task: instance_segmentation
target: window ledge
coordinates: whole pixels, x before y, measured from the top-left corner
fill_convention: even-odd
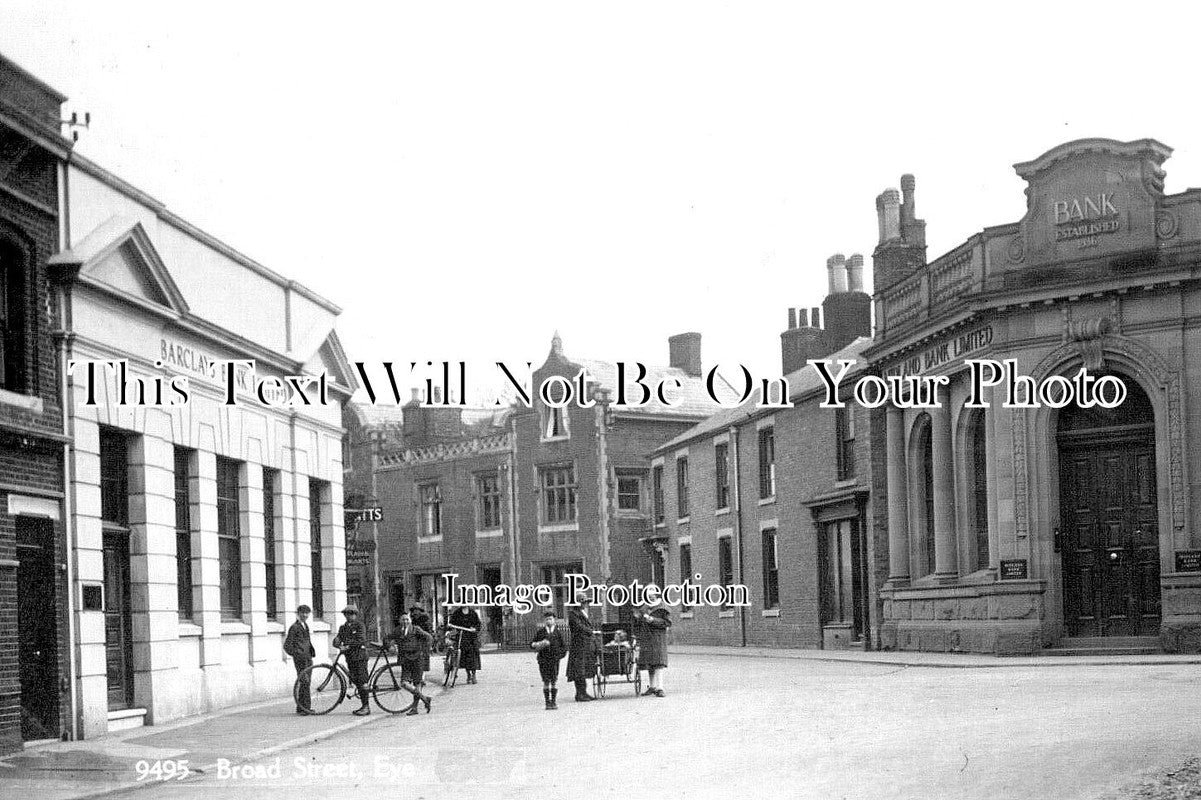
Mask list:
[[[504,532],[500,527],[495,529],[479,530],[475,531],[475,538],[494,538],[503,536]]]
[[[0,404],[13,406],[38,414],[42,413],[44,409],[44,404],[40,397],[22,394],[3,389],[0,389]]]
[[[575,532],[580,529],[577,521],[572,523],[548,524],[540,524],[538,528],[539,533]]]
[[[646,518],[647,514],[643,510],[623,509],[618,509],[615,515],[619,518],[634,519]]]
[[[728,505],[724,507],[715,510],[715,516],[722,516],[727,515],[731,513],[731,509]]]
[[[238,621],[223,621],[221,624],[221,631],[222,635],[229,634],[234,634],[251,633],[252,630],[250,625],[244,622]]]
[[[694,614],[691,610],[686,612],[681,612],[679,616],[681,620],[682,619],[693,619]]]
[[[686,524],[690,522],[690,516],[685,516],[677,518],[677,524]]]
[[[734,617],[734,609],[719,611],[718,617],[723,619],[732,618]]]
[[[203,629],[199,626],[190,621],[180,620],[178,624],[178,637],[200,637],[203,633]]]
[[[268,619],[267,624],[267,631],[270,633],[278,633],[284,631],[284,625],[276,620]]]
[[[327,633],[333,628],[330,623],[323,619],[312,617],[309,622],[309,626],[311,631]]]
[[[764,506],[776,503],[776,495],[774,494],[770,496],[765,498],[761,498],[757,501],[759,506]]]
[[[417,543],[434,543],[441,542],[443,539],[442,535],[435,536],[417,536]]]
[[[761,612],[761,616],[767,618],[776,618],[780,617],[780,608],[773,608],[771,609],[763,609]]]
[[[846,488],[857,485],[859,480],[853,475],[846,478],[840,479],[835,482],[835,488],[839,489]]]
[[[543,436],[540,439],[541,442],[561,442],[570,440],[570,434],[558,436],[548,437]]]

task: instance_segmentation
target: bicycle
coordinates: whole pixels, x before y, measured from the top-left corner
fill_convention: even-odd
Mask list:
[[[444,640],[446,648],[443,659],[444,673],[444,687],[453,688],[457,680],[457,676],[461,655],[461,649],[460,642],[463,632],[473,632],[473,629],[447,623],[445,627]],[[451,629],[459,632],[452,635]]]
[[[308,667],[299,674],[294,685],[293,694],[298,707],[305,708],[310,715],[323,715],[331,712],[346,699],[351,682],[348,670],[341,662],[346,651],[340,649],[333,663],[318,664]],[[401,678],[402,673],[400,664],[391,662],[386,648],[382,643],[372,642],[367,645],[370,650],[375,650],[375,659],[369,671],[368,690],[378,707],[387,713],[399,714],[411,707],[411,698],[416,695]],[[308,698],[304,697],[302,686],[308,686]]]

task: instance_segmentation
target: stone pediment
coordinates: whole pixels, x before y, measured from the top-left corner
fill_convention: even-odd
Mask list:
[[[136,300],[145,305],[156,306],[179,315],[186,313],[187,304],[163,262],[141,223],[114,217],[93,231],[71,250],[70,256],[81,264],[81,276],[93,285]]]

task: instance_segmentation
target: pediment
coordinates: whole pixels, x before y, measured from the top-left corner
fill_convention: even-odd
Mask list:
[[[317,374],[323,372],[327,375],[330,382],[345,388],[352,392],[359,386],[354,376],[353,369],[342,348],[336,332],[331,332],[314,354],[304,364],[303,371],[308,374]]]
[[[140,222],[112,218],[90,234],[71,251],[82,264],[81,277],[96,285],[143,304],[179,314],[187,312],[187,304]]]

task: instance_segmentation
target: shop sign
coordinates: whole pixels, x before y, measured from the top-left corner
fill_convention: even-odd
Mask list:
[[[1175,552],[1175,572],[1201,572],[1201,550],[1179,550]]]
[[[918,375],[980,350],[988,346],[993,341],[993,330],[991,326],[983,326],[943,342],[903,361],[887,370],[885,375]]]
[[[1025,559],[1002,559],[1000,562],[1000,572],[999,576],[1001,580],[1023,580],[1028,579],[1028,561]]]

